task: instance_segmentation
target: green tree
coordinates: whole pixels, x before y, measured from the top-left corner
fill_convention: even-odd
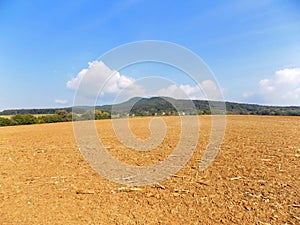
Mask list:
[[[75,113],[71,112],[69,113],[68,113],[67,117],[67,121],[77,121],[81,120],[80,116]]]
[[[37,119],[37,123],[40,124],[46,123],[45,118],[45,116],[38,116]]]
[[[110,114],[107,112],[103,112],[100,110],[96,110],[94,111],[95,119],[95,120],[106,119],[110,118]]]
[[[0,126],[9,126],[13,125],[13,123],[10,119],[6,118],[0,117]]]
[[[57,115],[58,115],[58,116],[61,120],[62,121],[68,121],[68,114],[67,110],[58,110],[54,113]]]
[[[209,109],[205,109],[204,111],[203,109],[203,114],[206,115],[210,115],[211,114],[211,110]]]
[[[18,114],[20,115],[15,115],[11,117],[11,121],[14,123],[12,124],[19,125],[36,124],[37,122],[37,118],[30,114],[24,114],[22,115]]]
[[[102,110],[91,110],[89,111],[88,111],[81,115],[81,119],[86,120],[94,120],[107,119],[111,117],[110,113],[101,111]]]

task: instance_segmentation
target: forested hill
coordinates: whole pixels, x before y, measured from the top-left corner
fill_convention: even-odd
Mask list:
[[[186,114],[195,113],[195,110],[193,110],[189,100],[179,100],[171,98],[154,97],[150,98],[140,98],[136,97],[131,99],[128,101],[123,103],[112,105],[97,106],[96,109],[114,114],[121,115],[128,113],[138,116],[161,115],[174,115],[178,113],[184,113]],[[281,115],[300,116],[300,106],[268,106],[253,104],[226,102],[226,114],[254,115]],[[65,110],[68,112],[72,112],[72,107],[65,108],[28,109],[3,110],[0,115],[31,114],[54,114],[58,110]],[[211,114],[208,101],[202,100],[193,100],[194,106],[195,104],[197,114]],[[73,113],[82,114],[87,111],[92,109],[92,107],[75,107]],[[177,112],[173,105],[179,106],[181,112]]]
[[[71,111],[72,113],[72,107],[68,107],[64,108],[51,108],[33,109],[11,109],[0,112],[0,115],[9,115],[26,114],[31,114],[35,115],[40,114],[54,114],[59,110],[65,110],[70,113]],[[73,109],[75,113],[82,114],[88,110],[86,109],[92,108],[90,107],[77,107]]]

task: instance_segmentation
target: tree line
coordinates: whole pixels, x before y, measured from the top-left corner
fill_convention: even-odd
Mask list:
[[[90,120],[94,120],[107,119],[111,117],[109,113],[108,112],[104,112],[100,110],[89,110],[82,114],[76,114],[72,112],[68,112],[67,110],[56,110],[54,114],[35,116],[37,115],[27,114],[19,114],[11,116],[10,118],[0,117],[0,126],[10,126],[19,125],[38,124],[49,123],[66,122],[71,121]]]
[[[191,101],[162,97],[142,98],[136,97],[125,102],[113,105],[96,106],[95,108],[87,106],[56,109],[51,108],[47,109],[28,109],[6,110],[0,112],[0,115],[14,115],[9,118],[0,117],[0,126],[18,125],[29,124],[48,123],[63,122],[75,120],[104,119],[113,117],[136,116],[184,115],[198,114],[199,115],[208,115],[212,114],[210,107],[210,102],[205,100],[193,100],[192,102],[194,106],[191,105]],[[268,106],[253,104],[226,102],[226,114],[231,115],[263,115],[286,116],[300,116],[300,106]],[[215,109],[213,113],[217,113]],[[39,116],[35,114],[42,114]]]
[[[112,106],[104,106],[96,107],[97,109],[110,111],[111,115],[116,114],[124,115],[130,107],[130,114],[138,116],[165,115],[175,115],[182,114],[189,115],[193,114],[204,115],[209,115],[213,113],[210,108],[210,104],[216,105],[217,102],[210,102],[206,100],[192,100],[193,106],[190,100],[184,100],[162,97],[153,97],[151,98],[134,98],[126,102],[114,105],[114,112],[108,110],[110,110]],[[229,102],[225,102],[226,114],[231,115],[263,115],[286,116],[300,116],[300,106],[270,106],[254,104],[237,103]],[[215,108],[213,111],[214,114],[218,114],[218,112]]]
[[[87,110],[91,110],[94,108],[90,107],[68,107],[64,108],[52,108],[34,109],[12,109],[2,110],[4,111],[0,112],[0,115],[9,115],[26,114],[30,114],[34,115],[43,114],[57,114],[55,113],[59,110],[64,110],[70,113],[72,112],[78,114],[82,114],[86,112]]]

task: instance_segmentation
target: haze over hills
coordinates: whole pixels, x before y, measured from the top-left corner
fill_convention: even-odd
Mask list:
[[[127,114],[138,116],[165,115],[175,115],[179,113],[186,114],[197,114],[201,115],[206,114],[211,114],[211,111],[209,101],[205,100],[188,100],[176,99],[168,97],[153,97],[149,98],[135,97],[127,101],[119,104],[110,105],[96,106],[95,109],[110,113],[114,116],[121,116]],[[270,106],[254,104],[239,103],[229,102],[225,102],[226,110],[226,114],[249,115],[281,115],[300,116],[300,106]],[[65,111],[81,114],[94,108],[90,106],[76,106],[74,107],[34,109],[11,109],[0,112],[0,115],[30,114],[53,114],[58,110],[67,110]],[[222,102],[218,102],[210,101],[211,104],[218,105],[222,105]],[[216,114],[215,110],[212,114]]]

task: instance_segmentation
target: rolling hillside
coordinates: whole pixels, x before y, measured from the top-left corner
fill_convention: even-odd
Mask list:
[[[123,103],[112,105],[97,106],[94,108],[107,112],[112,113],[112,115],[120,115],[128,114],[128,112],[133,115],[139,116],[162,115],[175,115],[179,113],[190,114],[211,114],[209,102],[205,100],[194,100],[192,105],[190,100],[182,100],[164,97],[159,97],[145,98],[135,97]],[[300,116],[300,106],[270,106],[254,104],[250,104],[229,102],[225,102],[226,106],[226,114],[245,115],[271,115]],[[34,109],[11,109],[0,112],[0,115],[31,114],[54,114],[58,110],[66,110],[72,113],[72,107],[67,107],[65,108],[56,108]],[[81,114],[93,108],[87,106],[81,107],[77,106],[73,108],[73,113]],[[219,102],[212,102],[215,104]],[[175,105],[176,107],[178,110],[175,109]]]

